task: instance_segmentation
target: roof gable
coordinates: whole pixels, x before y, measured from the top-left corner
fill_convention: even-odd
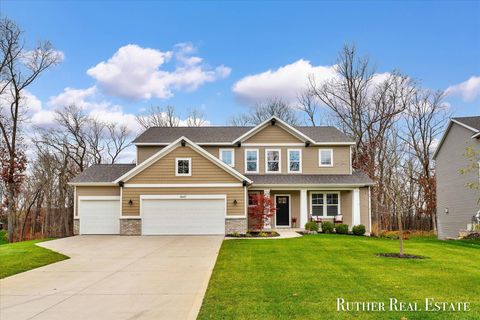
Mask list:
[[[473,134],[471,137],[472,139],[480,137],[480,130],[474,128],[466,124],[465,123],[465,118],[452,118],[449,123],[432,157],[434,159],[436,158],[448,134],[450,130],[453,125],[457,125],[466,129],[472,132]],[[478,118],[479,124],[480,126],[480,117],[465,117],[470,119],[470,121],[466,121],[470,124],[474,125],[476,120],[470,118]]]
[[[299,142],[313,142],[315,141],[294,127],[290,125],[284,121],[274,116],[273,116],[256,126],[233,141],[233,143],[243,142],[247,140],[259,132],[267,127],[276,125],[280,127],[285,131],[289,133],[293,136],[297,138]]]
[[[187,138],[183,136],[178,139],[149,158],[131,170],[115,180],[115,183],[123,182],[127,181],[141,172],[155,163],[159,160],[167,155],[177,148],[188,145],[195,151],[216,165],[236,178],[241,181],[245,181],[250,184],[252,181],[231,167],[227,165],[223,162]]]
[[[250,143],[305,143],[305,140],[300,139],[296,136],[289,132],[280,125],[276,125],[268,124],[241,142]]]

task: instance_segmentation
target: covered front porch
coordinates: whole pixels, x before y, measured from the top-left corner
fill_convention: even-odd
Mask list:
[[[329,221],[346,224],[350,227],[361,224],[365,225],[367,232],[370,232],[370,214],[369,187],[359,187],[337,188],[333,187],[323,188],[316,187],[308,188],[290,188],[286,187],[282,188],[277,187],[267,188],[253,187],[248,190],[249,205],[254,205],[252,195],[258,194],[262,194],[270,196],[276,208],[276,212],[272,217],[270,223],[264,227],[273,229],[292,228],[296,228],[303,229],[305,225],[308,221]]]

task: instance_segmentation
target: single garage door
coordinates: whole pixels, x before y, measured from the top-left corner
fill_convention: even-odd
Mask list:
[[[226,199],[225,195],[209,195],[201,196],[197,195],[193,196],[143,196],[141,201],[142,231],[143,235],[200,235],[225,234],[225,213]]]
[[[119,234],[120,197],[112,196],[104,197],[79,197],[78,210],[80,221],[80,234]]]

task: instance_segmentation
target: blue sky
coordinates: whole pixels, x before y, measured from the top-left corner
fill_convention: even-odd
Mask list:
[[[40,78],[29,90],[36,112],[43,113],[38,122],[48,122],[50,112],[61,104],[73,101],[97,111],[99,116],[132,119],[131,115],[150,105],[175,105],[184,118],[189,108],[201,108],[211,124],[225,124],[229,116],[245,111],[249,105],[270,95],[290,95],[304,80],[305,73],[328,74],[343,43],[354,42],[361,53],[371,57],[381,73],[397,69],[421,81],[424,87],[435,89],[450,89],[447,99],[455,116],[480,114],[480,1],[404,2],[370,1],[312,2],[187,2],[121,1],[115,2],[47,1],[0,1],[0,12],[18,23],[25,32],[28,48],[38,40],[49,39],[64,56],[63,62]],[[138,71],[134,78],[129,75]]]

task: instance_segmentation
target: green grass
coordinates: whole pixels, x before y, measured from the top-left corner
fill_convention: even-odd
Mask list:
[[[35,245],[35,243],[41,242],[43,240],[34,240],[30,241],[26,241],[9,244],[0,244],[0,279],[22,272],[39,267],[63,260],[68,259],[68,257],[59,253]]]
[[[386,258],[376,257],[377,253],[398,252],[398,240],[322,234],[306,236],[301,238],[276,240],[228,240],[223,243],[198,319],[399,319],[404,316],[409,319],[480,319],[480,241],[444,241],[428,238],[405,240],[406,253],[426,256],[424,260]],[[336,312],[337,298],[343,298],[347,301],[385,301],[387,310],[389,298],[418,303],[420,308],[424,309],[425,298],[434,298],[438,301],[469,302],[471,311],[462,313],[436,312]]]

